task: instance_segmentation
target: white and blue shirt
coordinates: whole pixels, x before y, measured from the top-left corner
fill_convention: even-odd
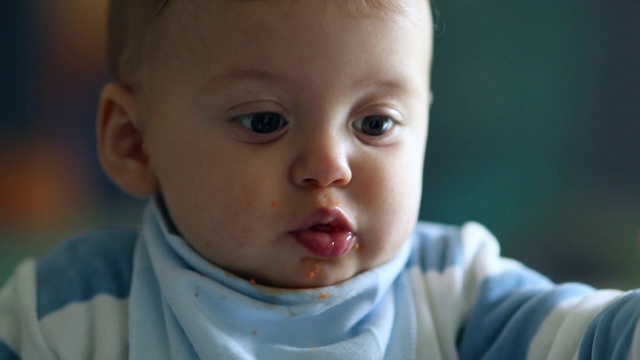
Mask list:
[[[479,224],[469,223],[459,228],[421,222],[393,260],[337,285],[307,290],[288,290],[255,285],[203,260],[172,230],[160,206],[154,200],[147,209],[141,229],[104,229],[63,242],[41,259],[24,261],[0,292],[0,360],[32,359],[412,359],[640,359],[640,291],[595,290],[579,283],[558,285],[514,261],[500,257],[498,244],[492,235]]]

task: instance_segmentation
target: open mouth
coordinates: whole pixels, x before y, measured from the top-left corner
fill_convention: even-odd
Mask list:
[[[325,232],[330,232],[345,231],[338,224],[332,223],[328,223],[330,224],[320,224],[314,225],[309,228],[310,231]]]
[[[303,223],[298,230],[291,232],[295,239],[315,256],[321,258],[336,258],[344,255],[352,249],[355,243],[356,235],[343,212],[337,208],[332,209],[321,209],[311,214]]]

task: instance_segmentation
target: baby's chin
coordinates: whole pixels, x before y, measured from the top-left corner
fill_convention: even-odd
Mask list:
[[[272,273],[268,272],[251,274],[242,274],[241,277],[255,285],[284,289],[313,289],[337,285],[355,276],[360,272],[355,265],[336,264],[335,259],[325,259],[308,257],[300,260],[299,266],[294,270],[278,273]]]

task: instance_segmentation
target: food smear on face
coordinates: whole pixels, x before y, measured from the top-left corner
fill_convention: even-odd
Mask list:
[[[321,266],[322,260],[320,259],[308,258],[304,258],[302,261],[306,271],[307,271],[307,277],[312,280],[321,269],[323,267]]]
[[[323,207],[342,207],[342,203],[338,200],[334,200],[328,193],[324,192],[318,192],[316,199],[317,199],[317,204]]]
[[[319,192],[317,198],[317,202],[322,205],[326,207],[329,204],[330,200],[326,192]]]
[[[254,279],[250,279],[250,281],[249,282],[254,285],[257,285],[257,281]]]

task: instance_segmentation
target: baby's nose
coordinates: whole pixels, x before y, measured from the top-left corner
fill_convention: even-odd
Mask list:
[[[303,187],[314,187],[345,186],[351,181],[352,173],[349,162],[348,149],[349,145],[341,141],[337,135],[328,134],[323,137],[317,137],[310,141],[301,142],[299,152],[295,158],[291,170],[291,180],[296,186]]]

